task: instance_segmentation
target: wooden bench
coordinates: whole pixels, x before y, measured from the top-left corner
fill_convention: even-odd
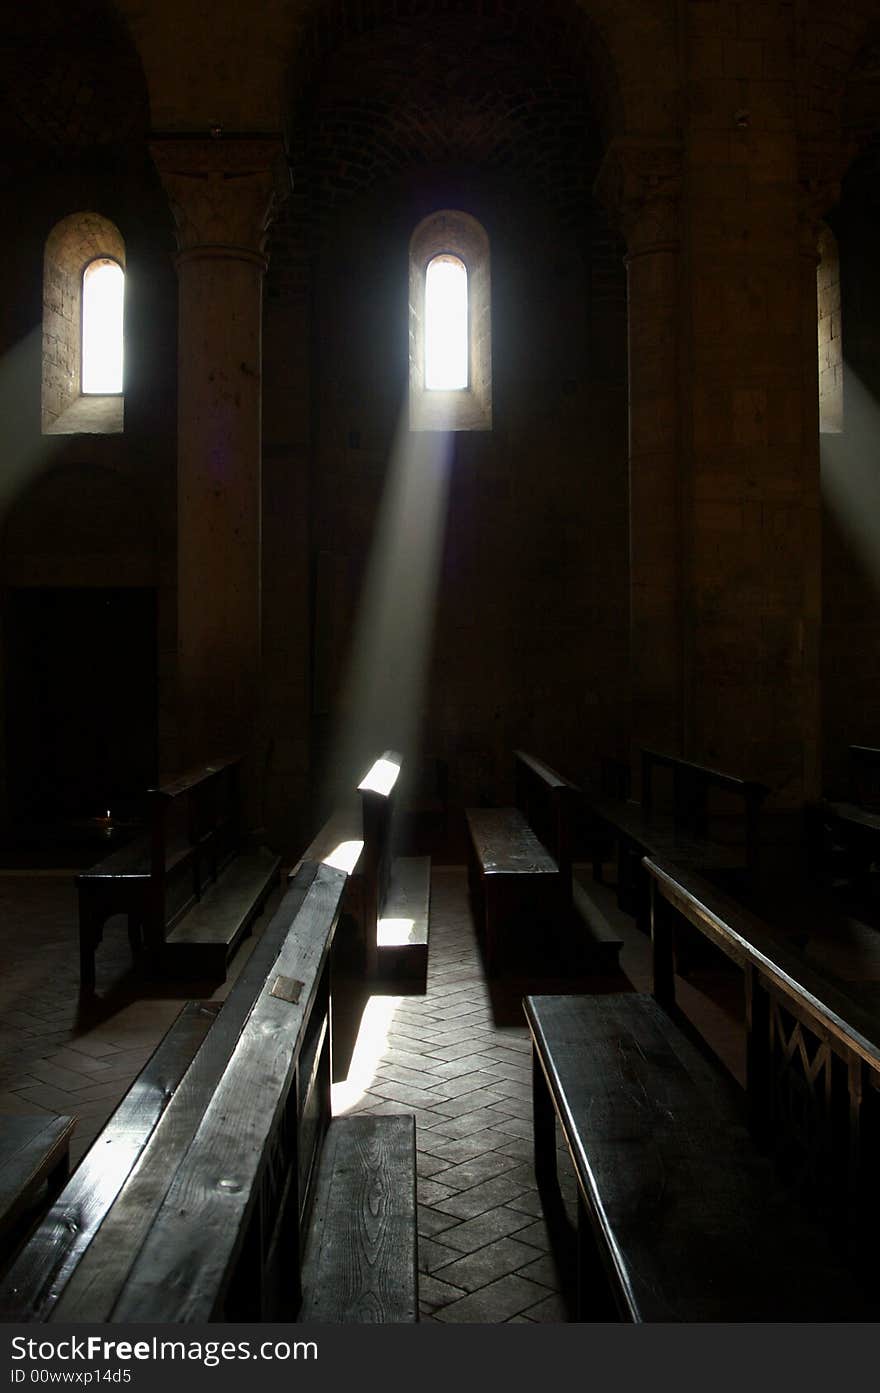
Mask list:
[[[176,976],[202,976],[223,980],[228,963],[277,881],[280,859],[264,847],[244,848],[240,830],[239,757],[223,759],[149,792],[150,832],[76,877],[79,900],[80,975],[82,989],[91,990],[95,983],[95,954],[106,920],[117,913],[127,916],[130,945],[137,960],[144,948],[150,965]]]
[[[557,1178],[556,1119],[570,1152],[577,1184],[577,1318],[590,1321],[685,1322],[844,1320],[876,1319],[878,1307],[839,1254],[827,1231],[786,1188],[748,1134],[744,1108],[724,1077],[651,997],[633,993],[579,997],[526,997],[525,1012],[533,1040],[535,1170],[546,1216],[552,1224],[563,1208]]]
[[[566,903],[559,866],[531,828],[521,810],[515,807],[465,809],[470,842],[469,866],[471,894],[483,932],[484,957],[487,971],[494,974],[500,964],[502,941],[506,949],[512,937],[523,931],[548,937],[558,930]]]
[[[0,1259],[5,1261],[12,1251],[24,1225],[35,1217],[40,1205],[47,1206],[63,1186],[69,1174],[69,1146],[76,1118],[43,1114],[38,1116],[4,1116],[0,1121]]]
[[[609,837],[618,847],[617,895],[620,908],[633,915],[642,931],[649,931],[649,885],[641,863],[645,855],[666,856],[694,869],[755,872],[759,861],[759,811],[768,791],[763,784],[645,748],[641,752],[641,803],[615,798],[600,797],[589,800],[589,810],[598,830],[597,844],[601,847]],[[658,807],[655,773],[658,769],[670,771],[672,788],[668,806]],[[713,813],[712,804],[713,792],[729,805],[721,815]],[[594,859],[594,878],[601,883],[603,870],[598,854]],[[720,840],[719,823],[725,838]]]
[[[613,971],[617,966],[622,941],[579,877],[574,859],[583,806],[583,793],[580,787],[541,760],[522,750],[514,750],[516,805],[559,867],[561,886],[561,912],[570,921],[571,931],[565,936],[584,965],[599,971]]]
[[[134,1142],[117,1114],[108,1126],[119,1139],[118,1159],[104,1182],[100,1142],[94,1146],[0,1287],[0,1309],[11,1318],[55,1322],[257,1320],[294,1319],[301,1302],[300,1276],[313,1190],[330,1117],[330,957],[345,881],[343,872],[309,863],[302,866],[188,1067],[171,1089],[156,1086],[156,1067],[145,1102],[156,1113],[147,1129],[135,1117],[139,1096],[127,1095]],[[395,1258],[404,1231],[391,1224],[388,1238],[377,1244],[379,1268]],[[404,1235],[411,1253],[414,1229]]]

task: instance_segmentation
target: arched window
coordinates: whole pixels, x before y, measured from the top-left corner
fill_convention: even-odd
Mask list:
[[[117,261],[107,258],[96,258],[87,265],[83,273],[82,306],[81,390],[84,395],[121,393],[123,385],[123,328],[124,272]]]
[[[114,224],[96,212],[80,212],[67,216],[52,229],[45,245],[43,283],[42,403],[43,434],[114,433],[123,431],[124,407],[122,372],[125,247],[120,233]]]
[[[455,210],[444,210],[426,217],[417,227],[410,241],[410,427],[414,430],[489,430],[492,425],[491,326],[489,241],[484,228],[470,214]]]
[[[442,252],[431,259],[426,267],[425,300],[425,389],[430,390],[465,390],[468,386],[469,376],[468,325],[468,284],[467,269],[461,258]]]

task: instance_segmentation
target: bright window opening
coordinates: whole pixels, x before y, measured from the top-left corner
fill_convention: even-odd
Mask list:
[[[81,390],[83,394],[117,394],[123,391],[123,329],[124,273],[118,262],[102,257],[91,262],[83,273],[82,317],[82,367]]]
[[[468,388],[468,283],[467,270],[461,258],[448,254],[441,254],[433,258],[427,265],[425,289],[425,388],[433,390],[459,390]]]

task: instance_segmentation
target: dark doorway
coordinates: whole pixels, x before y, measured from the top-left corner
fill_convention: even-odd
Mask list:
[[[157,673],[156,590],[151,588],[65,588],[19,588],[7,590],[6,649],[6,700],[10,827],[13,837],[39,833],[63,841],[65,829],[112,812],[113,819],[127,820],[141,815],[146,787],[155,782],[157,770]]]

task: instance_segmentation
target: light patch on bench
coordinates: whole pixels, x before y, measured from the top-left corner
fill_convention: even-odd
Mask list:
[[[338,1116],[346,1112],[362,1099],[374,1081],[378,1067],[388,1046],[388,1036],[396,1012],[404,998],[381,995],[370,997],[364,1010],[347,1077],[344,1081],[331,1085],[332,1116]]]
[[[350,840],[339,843],[327,856],[322,859],[322,863],[351,875],[354,871],[364,847],[364,840]]]
[[[413,932],[416,922],[411,918],[380,918],[377,927],[377,942],[380,947],[397,946],[409,943],[413,940]]]
[[[358,787],[360,791],[374,792],[383,796],[388,796],[393,789],[400,771],[400,765],[383,757],[375,761],[368,773]]]

